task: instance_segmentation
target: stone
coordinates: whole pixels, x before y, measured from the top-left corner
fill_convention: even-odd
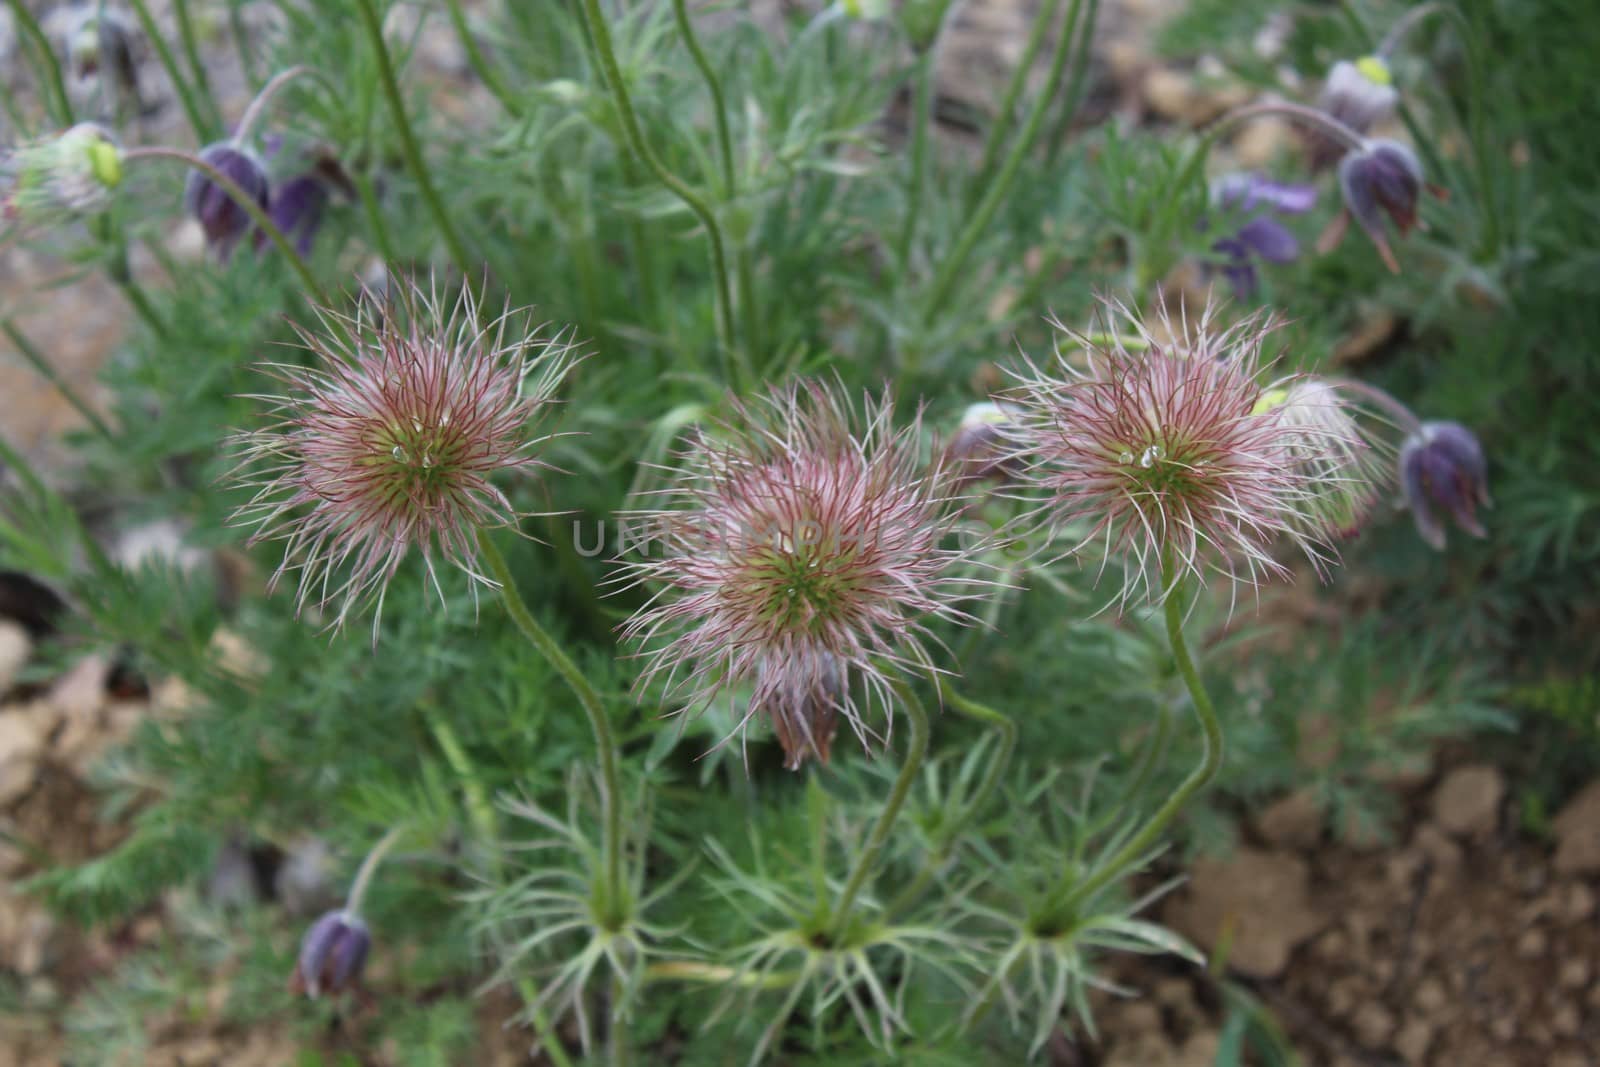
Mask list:
[[[1427,1014],[1435,1013],[1444,1008],[1449,1002],[1449,994],[1438,978],[1428,977],[1419,982],[1413,994],[1413,1003],[1418,1010]]]
[[[1579,958],[1567,959],[1562,963],[1558,975],[1558,981],[1561,986],[1568,989],[1582,989],[1588,984],[1592,973],[1590,965],[1585,959]]]
[[[1411,844],[1414,849],[1426,856],[1435,873],[1449,874],[1460,868],[1463,861],[1462,847],[1436,826],[1425,823],[1418,827],[1413,836]]]
[[[1260,813],[1256,820],[1256,830],[1267,843],[1279,848],[1307,849],[1315,845],[1320,838],[1323,826],[1323,814],[1314,794],[1309,790],[1302,789],[1289,794],[1271,804]]]
[[[1586,921],[1594,915],[1596,910],[1596,896],[1594,890],[1584,883],[1574,883],[1566,887],[1559,900],[1559,917],[1569,923],[1578,923]]]
[[[1563,1037],[1575,1037],[1579,1034],[1582,1024],[1582,1019],[1578,1006],[1570,1001],[1562,1001],[1550,1016],[1550,1026],[1554,1033]]]
[[[1600,873],[1600,780],[1596,780],[1585,787],[1564,806],[1551,823],[1558,843],[1553,866],[1557,872],[1565,874],[1589,874]]]
[[[1485,837],[1493,834],[1498,824],[1500,805],[1505,793],[1505,779],[1497,768],[1486,765],[1472,765],[1457,768],[1449,773],[1434,791],[1432,798],[1432,809],[1435,821],[1446,831],[1458,836]]]
[[[21,625],[9,619],[0,619],[0,697],[12,688],[21,670],[31,655],[32,641],[27,632]]]
[[[0,806],[5,806],[18,799],[31,789],[35,778],[35,765],[43,747],[44,738],[39,730],[35,719],[22,708],[12,707],[0,711]]]
[[[1411,1019],[1401,1029],[1394,1041],[1394,1047],[1408,1065],[1415,1067],[1425,1067],[1427,1052],[1434,1038],[1433,1027],[1424,1019]]]
[[[1535,959],[1543,956],[1548,948],[1548,939],[1544,932],[1538,929],[1529,929],[1519,936],[1516,943],[1516,951],[1518,956],[1525,959]]]
[[[1352,1025],[1359,1041],[1368,1048],[1381,1048],[1388,1043],[1396,1028],[1396,1020],[1393,1014],[1381,1004],[1373,1000],[1368,1000],[1356,1012],[1352,1020]]]
[[[1240,847],[1227,858],[1203,857],[1194,864],[1191,881],[1183,895],[1171,899],[1165,911],[1168,924],[1209,949],[1229,940],[1228,965],[1235,970],[1250,977],[1273,978],[1283,971],[1294,948],[1317,934],[1328,920],[1310,904],[1308,863],[1296,856]]]

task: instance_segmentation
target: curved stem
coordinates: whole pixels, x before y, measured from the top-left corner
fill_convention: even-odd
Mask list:
[[[0,332],[5,335],[23,358],[43,379],[56,389],[67,402],[87,423],[98,434],[108,442],[114,442],[114,437],[110,428],[100,416],[77,393],[60,375],[44,356],[20,330],[9,317],[0,318]]]
[[[897,688],[910,721],[911,736],[903,765],[881,812],[834,907],[830,920],[830,930],[836,937],[843,932],[851,909],[857,896],[875,867],[889,834],[922,766],[927,750],[930,730],[926,710],[908,686],[900,684]]]
[[[1200,763],[1146,822],[1108,859],[1099,864],[1097,872],[1078,885],[1065,899],[1064,907],[1069,910],[1120,877],[1147,852],[1186,804],[1210,783],[1221,767],[1223,758],[1223,734],[1213,706],[1195,667],[1183,635],[1182,582],[1173,582],[1169,560],[1164,568],[1169,591],[1164,603],[1165,622],[1174,661],[1190,695],[1202,733],[1202,753]]]
[[[235,127],[233,142],[242,144],[247,141],[266,104],[286,84],[296,78],[305,75],[313,76],[332,95],[338,95],[315,70],[303,65],[298,65],[284,70],[273,77],[256,93]]]
[[[1332,384],[1340,390],[1353,393],[1369,401],[1394,417],[1396,428],[1409,435],[1420,432],[1422,427],[1419,419],[1409,408],[1386,391],[1363,381],[1351,378],[1332,379]]]
[[[446,6],[450,19],[466,53],[469,63],[490,93],[496,98],[511,117],[520,119],[525,111],[522,104],[510,91],[489,63],[479,47],[471,31],[459,0],[447,0]]]
[[[1318,109],[1288,102],[1277,101],[1252,104],[1237,108],[1221,116],[1206,129],[1203,147],[1207,152],[1223,132],[1245,121],[1265,115],[1279,115],[1315,128],[1344,145],[1347,150],[1360,151],[1365,147],[1365,139],[1349,126]]]
[[[945,832],[944,840],[913,878],[888,906],[886,914],[893,916],[910,906],[935,877],[958,837],[970,824],[996,790],[1011,760],[1018,735],[1018,727],[1012,719],[997,710],[961,694],[941,676],[938,680],[940,694],[946,704],[961,714],[992,726],[1000,735],[999,748],[993,757],[985,777],[966,805]]]
[[[596,0],[581,0],[579,5],[605,80],[611,90],[625,138],[630,149],[668,190],[678,197],[705,228],[711,256],[713,277],[716,287],[717,316],[725,378],[731,377],[727,361],[735,346],[731,291],[721,228],[706,202],[683,181],[668,169],[646,142],[615,54],[608,26]],[[748,372],[748,368],[741,365],[740,370]]]
[[[930,321],[942,308],[974,249],[1009,192],[1010,188],[1035,142],[1061,84],[1083,0],[1073,0],[1066,22],[1055,48],[1047,81],[995,179],[958,237],[955,246],[946,254],[932,283],[924,307],[924,319]]]
[[[215,140],[216,134],[195,99],[193,90],[182,74],[168,44],[160,32],[144,0],[130,0],[143,32],[154,48],[158,58],[173,84],[198,143],[205,146]]]
[[[718,77],[697,37],[687,10],[686,0],[673,0],[674,13],[680,34],[704,80],[711,98],[725,195],[731,198],[736,194],[736,177],[731,138],[724,95]]]
[[[193,154],[176,149],[148,146],[127,150],[121,158],[129,163],[142,159],[165,159],[180,162],[199,171],[220,188],[249,215],[252,221],[285,257],[301,279],[310,294],[320,302],[326,303],[326,299],[316,278],[303,258],[258,202],[225,174]]]
[[[602,777],[603,859],[604,896],[602,920],[614,924],[622,920],[621,907],[624,891],[621,872],[620,790],[617,747],[599,694],[577,666],[530,612],[517,590],[506,562],[487,530],[479,530],[478,545],[507,610],[520,631],[569,686],[589,719],[598,751]]]
[[[344,910],[353,916],[359,916],[362,903],[372,878],[385,855],[399,839],[408,826],[403,823],[390,829],[369,852],[363,861],[353,881],[347,897]]]
[[[59,63],[53,49],[34,16],[22,0],[10,0],[10,6],[16,23],[22,34],[30,40],[38,54],[38,61],[44,69],[44,80],[50,87],[50,95],[53,99],[53,118],[64,128],[70,126],[74,120],[72,108]]]
[[[911,121],[911,156],[905,216],[896,247],[896,262],[903,278],[907,273],[916,229],[920,220],[925,199],[927,162],[932,112],[937,50],[937,41],[934,46],[920,53],[916,66],[913,113]]]
[[[1030,72],[1050,26],[1054,21],[1062,0],[1044,0],[1035,16],[1035,20],[991,124],[978,166],[972,174],[968,205],[969,209],[975,205],[978,191],[982,189],[999,157],[1000,145],[1014,125],[1016,108]]]
[[[1392,25],[1373,54],[1385,62],[1409,32],[1429,16],[1443,11],[1445,5],[1438,3],[1424,3],[1412,8]]]
[[[455,264],[465,278],[471,279],[473,273],[464,246],[445,208],[425,163],[405,109],[404,103],[373,0],[357,0],[357,6],[378,62],[381,83],[401,144],[402,153]]]
[[[178,28],[180,39],[194,84],[200,97],[206,102],[206,107],[214,129],[222,130],[222,119],[200,53],[192,19],[189,11],[188,0],[173,0],[173,11]]]

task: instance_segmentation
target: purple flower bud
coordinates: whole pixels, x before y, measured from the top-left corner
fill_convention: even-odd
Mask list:
[[[963,414],[960,423],[947,448],[947,454],[958,480],[963,483],[1016,476],[1022,463],[1015,455],[1015,447],[1005,439],[1004,426],[1010,420],[1005,406],[991,402],[981,402],[969,406]]]
[[[1329,116],[1363,136],[1393,114],[1398,104],[1399,94],[1392,84],[1392,77],[1386,64],[1375,55],[1353,62],[1346,60],[1336,63],[1330,71],[1318,101],[1318,107]],[[1332,164],[1345,154],[1346,146],[1325,134],[1312,133],[1310,147],[1312,168],[1319,170]]]
[[[298,252],[304,257],[309,254],[329,199],[328,187],[315,175],[303,175],[284,182],[271,197],[269,213],[272,220],[294,244]],[[257,248],[266,240],[259,231],[256,236]]]
[[[358,916],[347,910],[336,910],[324,914],[307,931],[302,941],[299,956],[289,983],[292,992],[315,998],[325,993],[338,993],[358,982],[370,948],[371,940],[367,926]]]
[[[1478,508],[1490,506],[1486,475],[1486,462],[1479,442],[1469,430],[1455,422],[1427,422],[1403,444],[1399,459],[1402,487],[1420,536],[1433,548],[1441,551],[1445,545],[1445,531],[1440,512],[1449,513],[1458,527],[1481,539],[1487,535],[1476,514]]]
[[[1424,183],[1421,167],[1412,151],[1400,143],[1387,140],[1371,140],[1363,150],[1349,153],[1339,165],[1339,179],[1346,211],[1371,238],[1391,271],[1398,273],[1399,267],[1389,246],[1381,215],[1386,214],[1403,236],[1417,223],[1417,200]]]
[[[185,209],[201,224],[208,249],[214,250],[221,262],[226,262],[238,242],[251,227],[250,213],[202,171],[191,170],[185,189]],[[262,163],[254,153],[227,142],[219,142],[202,150],[199,158],[232,180],[264,210],[268,205],[268,179]]]

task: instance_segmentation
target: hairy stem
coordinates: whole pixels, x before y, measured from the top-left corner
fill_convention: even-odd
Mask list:
[[[194,89],[183,75],[169,46],[159,30],[145,0],[131,0],[132,7],[144,33],[151,43],[176,92],[199,145],[206,145],[215,141],[220,132],[213,128],[210,119],[199,106]]]
[[[736,193],[736,176],[730,131],[724,94],[718,77],[697,37],[684,0],[673,0],[674,14],[680,34],[695,64],[702,76],[711,99],[725,195],[731,199]]]
[[[1012,758],[1018,734],[1018,728],[1012,719],[989,706],[964,696],[940,676],[938,688],[945,703],[961,714],[993,727],[1000,737],[999,748],[994,754],[984,778],[970,800],[946,830],[939,847],[927,859],[914,877],[889,905],[887,915],[894,916],[913,904],[939,872],[952,847],[995,792]]]
[[[911,157],[907,184],[905,216],[896,246],[896,262],[902,278],[907,275],[915,234],[922,214],[927,182],[927,163],[932,115],[937,49],[937,44],[919,54],[914,75],[914,101],[911,122]]]
[[[247,141],[268,102],[284,85],[301,76],[311,76],[333,97],[338,97],[335,88],[313,69],[302,65],[298,65],[282,71],[273,77],[256,93],[237,124],[233,137],[235,143],[242,144]]]
[[[173,0],[173,11],[178,27],[180,40],[197,95],[205,101],[212,128],[220,132],[222,128],[222,121],[204,64],[201,59],[197,37],[189,10],[189,0]]]
[[[968,206],[969,210],[976,205],[977,199],[999,158],[1001,144],[1014,126],[1017,105],[1039,51],[1060,7],[1061,0],[1043,0],[1024,46],[990,126],[979,163],[971,178]]]
[[[836,939],[844,932],[851,909],[857,896],[876,866],[885,843],[919,773],[926,755],[930,733],[927,712],[910,688],[902,684],[897,689],[910,721],[910,740],[902,768],[832,912],[829,929]]]
[[[0,329],[23,358],[43,379],[56,389],[67,402],[88,424],[99,435],[108,442],[114,442],[112,431],[104,421],[77,393],[60,375],[44,356],[20,330],[10,318],[0,318]]]
[[[27,6],[20,0],[9,0],[17,27],[29,40],[37,54],[37,61],[43,69],[44,80],[49,87],[50,107],[53,119],[64,128],[72,125],[74,118],[70,98],[67,92],[60,65],[48,39]]]
[[[515,97],[488,61],[479,47],[467,21],[460,0],[447,0],[446,7],[454,29],[465,50],[469,63],[490,93],[498,100],[507,113],[514,118],[522,117],[524,110],[522,103]]]
[[[364,859],[353,881],[347,897],[344,910],[353,916],[359,916],[366,893],[371,881],[383,858],[409,827],[403,823],[392,828],[377,842]]]
[[[321,302],[327,303],[316,278],[305,261],[281,230],[255,200],[228,176],[193,154],[176,149],[148,146],[128,150],[123,155],[123,161],[130,163],[143,159],[162,159],[180,162],[199,171],[220,188],[249,215],[252,221],[285,257],[302,281],[309,293]]]
[[[611,92],[627,145],[660,183],[684,203],[705,229],[710,250],[713,277],[716,288],[717,318],[725,378],[733,379],[730,355],[736,348],[730,281],[721,227],[706,201],[665,165],[650,147],[643,134],[615,53],[607,23],[597,0],[580,0],[579,6],[605,80]],[[748,367],[741,362],[737,368],[748,377]]]
[[[381,84],[400,140],[402,153],[454,262],[465,280],[472,277],[473,273],[464,245],[439,195],[423,157],[405,108],[374,0],[357,0],[357,6],[378,63]]]
[[[502,600],[517,627],[533,647],[562,677],[589,718],[599,756],[602,780],[603,856],[603,922],[618,926],[623,918],[624,889],[621,872],[621,802],[617,747],[599,694],[577,666],[530,612],[517,590],[508,566],[489,533],[481,530],[478,534],[478,544],[493,580],[498,584]]]
[[[943,307],[978,243],[987,231],[990,223],[1006,197],[1035,142],[1061,85],[1083,1],[1074,0],[1054,51],[1046,82],[998,173],[959,235],[953,248],[945,255],[929,289],[923,310],[924,321],[931,321]]]
[[[1220,723],[1192,659],[1183,634],[1182,594],[1186,583],[1173,581],[1172,566],[1169,560],[1164,568],[1168,592],[1164,604],[1165,622],[1174,661],[1189,693],[1201,729],[1202,751],[1200,763],[1145,823],[1108,859],[1099,864],[1097,872],[1075,887],[1064,902],[1067,910],[1086,900],[1124,874],[1155,844],[1162,833],[1193,797],[1212,781],[1222,765],[1224,744]]]

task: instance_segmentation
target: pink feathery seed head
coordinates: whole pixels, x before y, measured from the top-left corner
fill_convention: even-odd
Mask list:
[[[888,395],[854,410],[840,387],[811,381],[774,389],[753,403],[735,402],[731,421],[692,438],[660,507],[634,514],[655,532],[636,560],[622,560],[624,580],[653,587],[655,596],[622,629],[645,662],[639,685],[663,682],[666,699],[700,711],[718,697],[749,687],[750,696],[735,733],[758,714],[769,718],[793,769],[810,757],[827,760],[838,720],[845,720],[866,746],[875,732],[867,723],[874,706],[893,716],[893,681],[907,671],[938,672],[924,643],[929,618],[969,620],[961,606],[983,588],[973,576],[977,546],[948,544],[956,520],[955,473],[919,458],[920,418],[896,431]]]
[[[1104,328],[1088,336],[1053,323],[1087,358],[1073,363],[1058,342],[1054,360],[1042,369],[1030,363],[1015,375],[1019,384],[1004,397],[1017,409],[1007,431],[1026,466],[1023,482],[1040,503],[1033,518],[1075,538],[1071,553],[1098,546],[1103,565],[1118,564],[1123,576],[1122,605],[1139,598],[1160,604],[1184,574],[1220,573],[1235,583],[1253,584],[1286,570],[1271,554],[1275,541],[1290,540],[1320,564],[1324,557],[1325,525],[1309,518],[1329,473],[1345,471],[1344,443],[1337,429],[1309,428],[1290,416],[1302,409],[1271,402],[1293,379],[1263,385],[1263,343],[1275,324],[1254,316],[1225,329],[1214,324],[1215,307],[1207,305],[1196,322],[1160,320],[1159,336],[1125,305],[1104,302]]]
[[[233,438],[240,460],[233,477],[256,489],[253,498],[233,515],[235,524],[255,527],[249,543],[272,539],[285,541],[285,556],[270,584],[298,570],[298,605],[338,603],[336,629],[362,603],[376,599],[380,618],[384,590],[411,549],[421,552],[433,587],[443,596],[433,564],[435,553],[485,584],[476,567],[478,530],[516,525],[521,515],[491,479],[498,472],[545,468],[537,447],[550,438],[535,431],[572,363],[574,347],[564,334],[539,338],[524,315],[509,310],[480,330],[477,304],[467,286],[446,316],[434,289],[394,286],[387,301],[363,293],[352,316],[318,308],[319,332],[296,328],[314,361],[308,366],[272,365],[266,370],[284,385],[283,395],[263,396],[278,417],[274,424]]]

